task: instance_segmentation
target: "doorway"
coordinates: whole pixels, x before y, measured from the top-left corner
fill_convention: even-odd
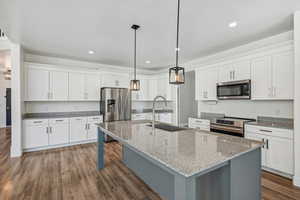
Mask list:
[[[6,88],[6,97],[5,95],[6,101],[6,127],[10,127],[11,125],[11,88]]]

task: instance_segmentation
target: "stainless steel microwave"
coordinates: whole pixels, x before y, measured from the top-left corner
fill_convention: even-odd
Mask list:
[[[251,99],[251,80],[244,80],[242,81],[236,81],[232,82],[218,83],[217,86],[217,98],[220,99]]]

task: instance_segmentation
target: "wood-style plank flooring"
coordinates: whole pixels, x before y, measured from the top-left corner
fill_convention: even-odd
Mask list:
[[[10,129],[0,129],[0,200],[63,200],[88,200],[92,199],[103,200],[160,200],[160,197],[154,192],[127,168],[121,163],[121,146],[117,143],[106,144],[105,148],[106,152],[105,158],[106,162],[106,169],[99,171],[96,170],[96,144],[88,144],[30,153],[26,153],[20,158],[12,159],[9,157],[10,151]],[[300,190],[293,186],[291,181],[287,179],[268,173],[263,172],[262,179],[262,186],[263,200],[300,200]]]

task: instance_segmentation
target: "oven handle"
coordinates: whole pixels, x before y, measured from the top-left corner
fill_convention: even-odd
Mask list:
[[[222,126],[214,124],[211,124],[210,128],[212,129],[221,130],[227,131],[231,131],[235,133],[238,133],[243,134],[243,128],[238,128],[226,126]]]

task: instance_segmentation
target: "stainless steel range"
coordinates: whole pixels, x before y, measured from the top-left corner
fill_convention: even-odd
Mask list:
[[[212,121],[210,126],[210,130],[213,132],[221,133],[226,134],[242,137],[244,137],[244,127],[245,123],[251,121],[256,121],[252,119],[237,118],[231,117],[226,117],[224,118],[219,118]]]

